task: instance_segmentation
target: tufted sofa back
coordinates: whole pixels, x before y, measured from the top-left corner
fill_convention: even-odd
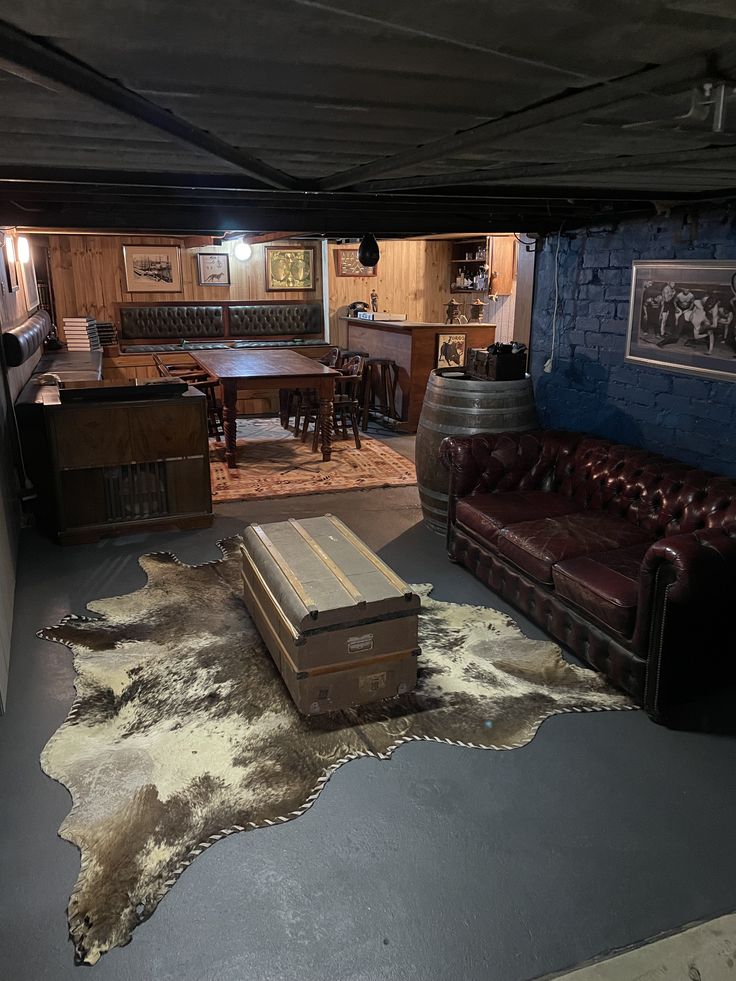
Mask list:
[[[461,497],[471,493],[512,490],[540,490],[555,491],[573,498],[584,507],[603,510],[620,516],[660,537],[712,528],[721,528],[730,534],[736,534],[736,480],[704,471],[641,449],[573,432],[548,430],[523,433],[480,434],[465,438],[449,437],[450,441],[463,444],[459,470],[456,475],[456,494]]]
[[[229,308],[230,326],[230,337],[250,337],[280,335],[321,334],[323,327],[322,307],[318,304],[285,304],[255,304],[238,306],[234,305]]]
[[[619,515],[659,537],[711,528],[722,528],[731,533],[736,533],[736,480],[693,468],[684,463],[656,455],[644,450],[599,439],[583,438],[577,445],[573,458],[556,469],[557,489],[589,508],[599,508]]]
[[[218,337],[224,337],[225,333],[222,307],[218,305],[182,305],[120,306],[120,332],[123,340]]]

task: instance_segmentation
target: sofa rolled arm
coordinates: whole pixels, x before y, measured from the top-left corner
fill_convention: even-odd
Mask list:
[[[731,682],[736,664],[732,607],[736,593],[736,538],[722,528],[710,528],[663,538],[650,545],[645,555],[640,573],[638,606],[634,643],[647,660],[644,696],[645,707],[656,720],[667,721],[664,712],[672,716],[676,705]]]
[[[498,490],[518,490],[522,485],[542,478],[536,471],[544,450],[545,434],[539,431],[519,432],[478,433],[470,436],[447,436],[439,446],[439,459],[449,472],[452,491],[457,499],[475,492],[494,492]]]

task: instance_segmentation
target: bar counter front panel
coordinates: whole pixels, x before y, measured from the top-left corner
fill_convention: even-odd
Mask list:
[[[417,429],[425,391],[431,370],[436,366],[438,335],[448,333],[461,333],[466,335],[466,349],[472,347],[486,347],[495,341],[495,325],[484,324],[478,325],[401,322],[371,321],[355,318],[346,318],[348,330],[348,349],[365,351],[372,357],[392,359],[397,364],[398,373],[396,403],[401,419],[399,430],[413,434]]]

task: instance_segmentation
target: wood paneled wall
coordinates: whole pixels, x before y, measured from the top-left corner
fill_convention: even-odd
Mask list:
[[[321,302],[322,294],[321,269],[321,251],[319,242],[313,243],[315,267],[315,289],[310,291],[267,292],[265,274],[265,244],[254,244],[251,258],[246,262],[239,261],[233,256],[234,245],[229,243],[220,247],[185,249],[181,239],[176,237],[97,235],[50,235],[48,239],[52,280],[58,326],[61,333],[63,316],[90,315],[101,321],[115,321],[115,303],[140,303],[206,301],[210,302],[260,300]],[[122,249],[123,245],[180,245],[183,291],[175,293],[134,293],[127,291]],[[197,282],[196,252],[227,252],[230,256],[231,287],[201,286]],[[279,246],[304,247],[305,243],[277,242]]]
[[[329,245],[329,298],[331,339],[342,347],[347,345],[347,330],[340,318],[348,304],[356,300],[369,301],[372,288],[377,291],[379,310],[394,313],[405,313],[408,320],[418,322],[444,322],[444,308],[449,298],[451,242],[438,240],[379,241],[381,256],[375,277],[338,277],[335,273],[335,250],[348,246]]]

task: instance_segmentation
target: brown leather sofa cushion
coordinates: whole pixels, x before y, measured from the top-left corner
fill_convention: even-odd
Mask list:
[[[51,323],[48,313],[42,309],[18,326],[3,332],[2,336],[3,348],[7,367],[18,367],[24,364],[42,345],[51,327]]]
[[[545,518],[517,523],[502,530],[499,534],[496,546],[500,554],[538,581],[553,586],[552,567],[564,559],[622,548],[645,542],[652,543],[653,536],[633,525],[625,519],[594,510],[576,513],[553,518]]]
[[[567,559],[553,566],[552,575],[556,593],[599,621],[613,631],[627,638],[633,635],[637,609],[639,573],[644,556],[651,543],[645,542],[625,548]]]
[[[511,491],[507,492],[474,494],[457,501],[456,516],[457,523],[475,537],[490,544],[495,544],[500,530],[514,523],[548,517],[556,517],[580,511],[581,507],[569,497],[552,492],[536,491]]]

